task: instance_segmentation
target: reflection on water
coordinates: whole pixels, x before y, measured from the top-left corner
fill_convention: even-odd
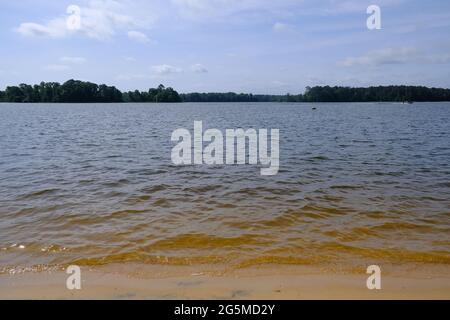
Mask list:
[[[157,264],[187,264],[220,263],[237,267],[268,263],[313,264],[382,259],[398,262],[450,263],[450,128],[450,103],[404,105],[396,104],[316,104],[317,110],[306,104],[262,104],[191,104],[169,105],[122,104],[110,105],[24,105],[0,104],[0,267],[3,273],[18,268],[44,269],[48,266],[63,266],[68,264],[93,265],[130,261]],[[172,166],[170,157],[171,149],[170,134],[176,128],[192,128],[194,120],[202,120],[206,128],[280,128],[280,170],[277,176],[260,176],[258,166]]]

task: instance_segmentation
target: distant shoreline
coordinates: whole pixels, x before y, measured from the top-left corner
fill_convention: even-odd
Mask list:
[[[307,103],[320,102],[342,102],[346,103],[355,102],[398,102],[402,103],[423,102],[443,102],[450,101],[450,89],[440,88],[432,88],[421,86],[383,86],[361,87],[323,86],[307,87],[304,93],[279,95],[243,93],[228,92],[190,93],[179,93],[171,87],[166,87],[162,84],[155,88],[151,88],[147,91],[133,90],[135,91],[122,92],[114,86],[100,85],[94,83],[75,80],[69,80],[61,84],[54,82],[43,82],[35,85],[21,84],[17,86],[8,86],[4,91],[0,91],[0,102],[29,103],[120,103],[136,102],[144,103],[221,102],[303,102]]]
[[[207,102],[194,102],[182,101],[177,103],[165,102],[160,102],[156,103],[152,102],[10,102],[0,101],[0,104],[12,104],[31,105],[36,104],[41,105],[48,104],[52,104],[59,105],[57,104],[68,105],[77,104],[81,105],[90,104],[111,105],[128,104],[130,105],[135,104],[144,104],[155,105],[159,104],[174,105],[190,104],[195,103],[206,104],[210,103],[219,104],[246,103],[261,104],[299,104],[297,105],[305,104],[303,105],[312,104],[346,104],[350,103],[373,104],[391,104],[408,105],[408,103],[404,103],[397,101],[338,101],[316,102],[297,102],[275,101],[248,102],[234,101],[223,101],[219,102],[215,101]],[[443,100],[441,101],[411,101],[414,103],[449,103],[450,101]]]

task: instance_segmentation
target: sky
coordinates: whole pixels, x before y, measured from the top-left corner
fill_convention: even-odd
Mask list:
[[[147,90],[160,84],[173,87],[180,92],[224,92],[229,91],[268,94],[302,93],[307,86],[327,85],[359,86],[400,84],[434,86],[450,88],[450,1],[446,0],[258,0],[24,0],[18,1],[0,0],[0,88],[21,83],[35,84],[44,81],[64,82],[70,78],[113,85],[122,90]],[[369,18],[367,7],[373,4],[379,6],[381,11],[381,29],[369,30],[365,21]]]

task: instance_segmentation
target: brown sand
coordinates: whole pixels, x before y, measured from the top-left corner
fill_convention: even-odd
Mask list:
[[[82,290],[67,290],[65,283],[68,276],[62,271],[0,275],[0,299],[450,299],[450,268],[446,265],[425,265],[383,266],[382,271],[382,290],[368,290],[366,286],[367,274],[362,270],[349,273],[315,267],[291,266],[264,266],[224,272],[209,268],[183,267],[151,266],[127,264],[90,269],[82,266]]]

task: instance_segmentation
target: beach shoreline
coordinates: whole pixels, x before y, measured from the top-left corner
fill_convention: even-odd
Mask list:
[[[234,300],[283,299],[295,300],[312,299],[450,299],[450,267],[446,265],[413,265],[387,266],[382,274],[382,290],[370,290],[365,286],[368,275],[363,272],[348,272],[334,271],[308,266],[291,266],[269,265],[225,272],[212,269],[207,270],[192,266],[154,266],[131,264],[119,264],[92,268],[82,266],[82,290],[68,290],[65,283],[68,276],[64,271],[30,272],[19,274],[0,274],[0,299],[160,299],[230,299]]]

